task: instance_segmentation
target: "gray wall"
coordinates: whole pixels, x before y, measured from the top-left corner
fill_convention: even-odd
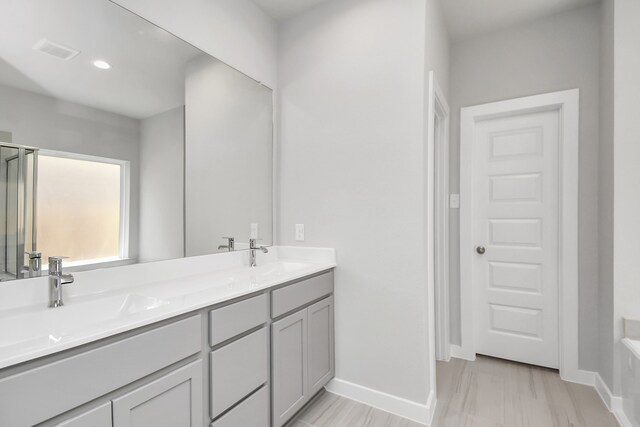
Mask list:
[[[176,258],[184,256],[184,184],[184,107],[179,107],[141,121],[140,158],[140,217],[139,258],[141,262]]]
[[[598,367],[598,223],[599,87],[600,5],[593,5],[528,23],[512,28],[453,44],[451,56],[452,71],[450,104],[451,108],[451,193],[459,192],[459,142],[460,108],[480,104],[530,95],[575,88],[580,88],[579,239],[579,282],[580,368],[596,371]],[[451,312],[452,342],[458,344],[460,339],[459,272],[459,211],[451,211]]]
[[[640,121],[637,116],[640,109],[640,13],[640,0],[615,0],[614,51],[614,132],[615,140],[614,163],[614,290],[613,344],[614,348],[614,394],[620,393],[621,372],[620,361],[621,339],[623,335],[623,318],[640,319],[640,199],[638,195],[640,188]]]
[[[599,259],[599,293],[598,297],[599,323],[598,333],[599,339],[599,363],[598,370],[602,378],[611,390],[613,389],[613,334],[614,330],[613,319],[613,236],[614,198],[613,174],[614,136],[614,6],[614,0],[603,0],[601,4],[602,10],[601,22],[600,105],[600,144],[598,169],[599,183],[598,229]]]
[[[430,390],[429,364],[434,356],[428,347],[426,277],[424,186],[425,102],[425,78],[428,70],[435,69],[445,90],[448,85],[448,40],[436,0],[334,0],[322,4],[283,23],[280,31],[279,84],[279,244],[337,248],[339,266],[335,273],[336,295],[336,374],[338,379],[422,404],[426,403]],[[295,242],[295,223],[305,223],[306,241]]]
[[[104,157],[129,161],[131,177],[130,190],[130,256],[136,259],[138,244],[139,186],[139,130],[140,124],[138,120],[81,105],[60,100],[7,86],[0,85],[0,128],[12,132],[14,143],[53,150]]]
[[[0,131],[0,141],[5,142],[12,142],[12,133],[7,131]]]

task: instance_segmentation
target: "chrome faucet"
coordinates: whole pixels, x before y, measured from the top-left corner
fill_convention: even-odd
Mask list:
[[[259,250],[263,252],[264,253],[268,253],[268,249],[266,247],[262,246],[257,246],[257,239],[249,239],[250,247],[249,251],[250,255],[250,267],[256,267],[256,251]]]
[[[48,257],[49,265],[49,290],[50,296],[49,307],[52,308],[63,306],[63,295],[62,286],[66,284],[70,284],[74,282],[74,277],[70,274],[62,274],[62,261],[65,257]]]
[[[222,245],[218,246],[218,250],[225,249],[229,252],[231,252],[235,250],[235,239],[232,237],[223,237],[224,240],[225,238],[228,242],[228,244],[226,245]]]
[[[30,278],[36,277],[40,277],[41,273],[41,259],[42,255],[41,252],[35,251],[29,251],[24,253],[29,256],[29,262],[28,266],[24,266],[23,269],[24,273]]]

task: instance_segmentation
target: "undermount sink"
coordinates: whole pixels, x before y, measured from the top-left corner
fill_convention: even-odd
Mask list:
[[[15,346],[25,347],[54,345],[92,328],[94,325],[115,323],[126,318],[133,319],[143,314],[188,298],[195,299],[199,293],[223,289],[249,290],[277,280],[283,276],[304,270],[313,264],[286,261],[270,263],[253,268],[241,268],[179,281],[173,280],[146,285],[137,289],[137,293],[128,293],[105,295],[101,294],[67,298],[64,306],[53,309],[38,305],[0,313],[0,350],[7,350]],[[73,286],[81,286],[80,282]]]
[[[119,295],[96,297],[89,299],[69,299],[65,306],[53,309],[42,307],[31,307],[0,315],[0,349],[5,349],[18,344],[22,346],[31,344],[38,345],[54,344],[61,341],[66,337],[88,328],[95,324],[104,323],[151,310],[169,304],[161,299],[135,294],[121,294]]]
[[[299,261],[292,256],[293,260],[272,260],[268,257],[259,257],[257,267],[220,262],[212,256],[210,270],[188,259],[173,262],[193,274],[174,274],[175,267],[154,269],[153,264],[142,264],[112,269],[108,271],[81,272],[74,274],[76,281],[67,288],[63,306],[48,309],[46,295],[47,278],[28,279],[24,283],[9,285],[5,289],[5,301],[16,301],[16,305],[6,304],[0,310],[0,365],[6,366],[72,348],[126,331],[246,295],[335,267],[334,260]],[[244,260],[244,254],[234,254],[236,258]],[[202,262],[204,258],[196,260]]]

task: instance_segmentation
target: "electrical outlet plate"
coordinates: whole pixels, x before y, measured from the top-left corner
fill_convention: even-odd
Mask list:
[[[460,207],[460,195],[458,194],[450,194],[450,208],[453,209],[459,209]]]
[[[295,227],[295,240],[298,241],[304,241],[305,237],[304,224],[296,224]]]

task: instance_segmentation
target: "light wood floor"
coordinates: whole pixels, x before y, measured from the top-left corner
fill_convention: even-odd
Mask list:
[[[432,427],[617,427],[618,425],[593,388],[562,381],[556,371],[480,356],[474,362],[452,359],[450,363],[437,362],[438,404]],[[325,392],[319,396],[309,407],[300,413],[288,427],[420,427],[421,425],[368,406]]]

